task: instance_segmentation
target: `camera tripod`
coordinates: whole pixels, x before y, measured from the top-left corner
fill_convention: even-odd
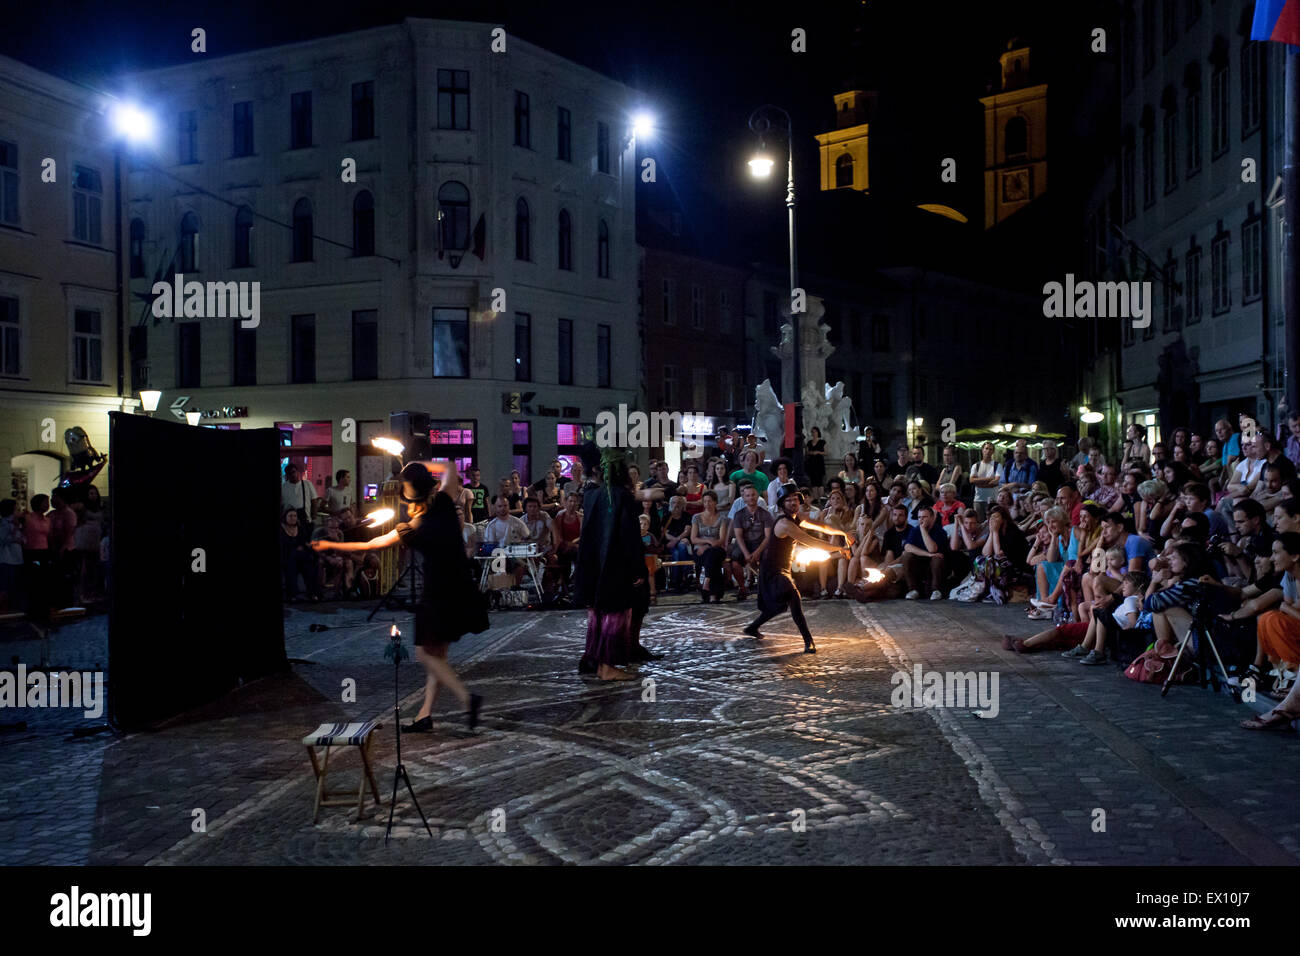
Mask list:
[[[1200,673],[1200,684],[1203,689],[1211,682],[1216,693],[1220,690],[1221,684],[1229,683],[1229,675],[1210,633],[1209,621],[1202,618],[1202,608],[1204,599],[1190,601],[1186,608],[1191,616],[1187,631],[1180,642],[1177,653],[1172,663],[1161,690],[1162,698],[1167,695],[1181,658],[1189,642],[1195,634],[1197,638],[1196,646],[1197,666]],[[1210,668],[1206,651],[1207,645],[1212,653],[1223,678],[1222,683],[1218,675]]]
[[[376,603],[366,618],[367,622],[371,621],[380,610],[389,608],[389,603],[405,580],[409,586],[409,594],[405,599],[407,608],[413,608],[418,602],[418,587],[419,579],[423,572],[422,568],[417,567],[420,560],[416,552],[411,550],[407,566],[388,590]]]

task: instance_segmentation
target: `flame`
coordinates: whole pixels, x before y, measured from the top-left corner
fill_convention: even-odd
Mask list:
[[[390,508],[383,508],[370,513],[367,518],[370,527],[377,527],[391,520],[395,514],[394,510]]]
[[[379,437],[371,440],[372,446],[387,452],[394,457],[401,458],[404,451],[404,446],[393,438]]]
[[[819,563],[825,561],[830,557],[830,553],[825,550],[817,548],[800,548],[795,550],[794,555],[794,559],[804,564]]]
[[[390,636],[399,636],[400,632],[395,622],[391,627],[390,632]]]
[[[866,573],[866,581],[869,583],[878,583],[884,580],[886,576],[880,570],[872,568],[874,569],[868,569]]]

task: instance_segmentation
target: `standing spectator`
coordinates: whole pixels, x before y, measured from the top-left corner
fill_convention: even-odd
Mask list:
[[[1285,455],[1296,469],[1300,471],[1300,412],[1292,412],[1287,419],[1287,432],[1284,443]]]
[[[909,455],[909,451],[906,444],[900,443],[896,451],[897,458],[895,462],[891,462],[888,467],[890,477],[895,478],[901,477],[906,479],[907,468],[910,463]]]
[[[822,438],[820,429],[815,426],[810,429],[810,437],[806,444],[805,451],[805,468],[814,497],[821,497],[825,476],[826,441]]]
[[[908,478],[920,478],[929,483],[933,488],[939,477],[939,471],[933,466],[925,461],[925,452],[923,444],[916,444],[911,451],[911,460],[906,467],[906,474]]]
[[[283,509],[279,536],[281,561],[284,580],[284,597],[287,602],[297,601],[297,583],[300,576],[312,601],[317,603],[321,598],[316,556],[309,546],[309,538],[303,527],[299,525],[299,510],[290,506]]]
[[[713,491],[718,508],[725,513],[731,507],[734,497],[725,462],[721,461],[711,462],[704,484]]]
[[[1092,448],[1092,439],[1085,435],[1079,438],[1078,445],[1078,451],[1074,457],[1070,460],[1070,472],[1074,474],[1081,465],[1088,463],[1089,459],[1089,454]]]
[[[974,506],[982,518],[988,507],[995,500],[999,481],[999,470],[995,457],[995,446],[986,440],[981,447],[981,459],[972,466],[970,480],[974,489]]]
[[[472,465],[468,470],[468,481],[466,488],[473,494],[473,502],[471,508],[471,521],[476,524],[486,521],[490,518],[489,497],[489,491],[482,483],[480,469]]]
[[[940,487],[945,484],[952,484],[960,490],[964,474],[962,467],[956,457],[956,447],[951,444],[946,444],[942,452],[943,466],[938,475],[936,485]]]
[[[338,518],[342,518],[345,513],[353,512],[355,503],[354,492],[351,486],[351,473],[346,469],[339,469],[336,474],[335,485],[328,491],[325,512]]]
[[[1054,496],[1058,488],[1067,476],[1064,469],[1063,463],[1059,457],[1059,449],[1054,439],[1045,439],[1042,443],[1042,458],[1038,465],[1037,480],[1044,482],[1047,486],[1047,492],[1050,496]]]
[[[92,484],[87,489],[85,502],[76,507],[78,523],[74,533],[74,547],[77,559],[76,564],[79,574],[77,585],[77,602],[84,605],[101,597],[102,580],[100,574],[99,560],[100,544],[103,533],[103,514],[98,489]]]
[[[904,547],[904,568],[909,588],[906,599],[917,599],[927,584],[931,601],[940,600],[944,597],[942,590],[945,578],[947,556],[950,550],[948,535],[937,525],[933,508],[927,503],[918,508],[917,524],[909,529]]]
[[[775,477],[769,484],[766,491],[766,500],[768,509],[776,516],[780,516],[777,502],[777,496],[783,486],[796,484],[791,476],[792,462],[787,458],[782,457],[772,461],[772,467]]]
[[[741,453],[740,458],[742,468],[732,473],[729,477],[733,501],[739,497],[739,482],[747,481],[754,486],[760,496],[766,492],[769,481],[768,476],[758,469],[761,459],[757,450],[747,448]]]
[[[547,472],[542,481],[542,488],[537,492],[542,509],[547,514],[553,516],[559,511],[565,495],[558,482],[554,472]]]
[[[1005,464],[1003,469],[1001,485],[1009,486],[1013,493],[1020,493],[1028,490],[1037,479],[1038,469],[1036,463],[1029,458],[1027,441],[1023,438],[1017,440],[1014,447],[1013,459]]]
[[[24,562],[23,551],[23,532],[15,516],[17,502],[12,498],[0,499],[0,606],[8,613],[19,609],[19,579]]]
[[[281,508],[292,508],[298,512],[298,525],[306,534],[311,527],[316,498],[314,487],[310,482],[301,480],[300,472],[297,466],[291,463],[284,468],[285,481],[281,485]]]
[[[71,606],[74,602],[74,581],[76,577],[75,556],[75,534],[77,515],[67,502],[62,491],[55,488],[50,497],[51,504],[49,540],[52,592],[52,598],[58,607]]]
[[[1149,468],[1151,461],[1151,449],[1146,441],[1147,431],[1144,425],[1134,422],[1128,426],[1126,439],[1121,457],[1120,468],[1123,472],[1135,468],[1145,471]]]

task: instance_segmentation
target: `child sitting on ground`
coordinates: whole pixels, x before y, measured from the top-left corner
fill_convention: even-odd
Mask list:
[[[1120,628],[1126,630],[1151,627],[1151,613],[1142,610],[1143,594],[1149,582],[1147,575],[1140,572],[1127,572],[1122,578],[1120,590],[1123,600],[1113,616]],[[1096,665],[1105,663],[1109,660],[1105,646],[1106,636],[1105,628],[1099,625],[1094,614],[1090,628],[1082,644],[1063,653],[1062,657],[1078,659],[1081,664]],[[1104,597],[1093,603],[1097,607],[1109,602],[1109,597]]]

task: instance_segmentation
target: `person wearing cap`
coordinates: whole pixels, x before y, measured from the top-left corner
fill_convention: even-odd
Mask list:
[[[470,729],[476,727],[483,697],[469,692],[447,660],[448,647],[467,633],[483,633],[489,626],[486,602],[476,585],[473,564],[465,552],[461,532],[462,517],[458,505],[462,483],[454,468],[413,461],[401,470],[401,499],[408,503],[408,521],[397,524],[393,530],[366,542],[312,541],[313,551],[374,551],[399,545],[418,551],[422,558],[423,594],[415,609],[415,653],[427,672],[423,704],[412,723],[401,728],[406,732],[432,732],[432,710],[441,686],[449,688],[465,708]],[[441,472],[441,485],[435,480],[435,470]]]
[[[769,620],[788,610],[804,640],[805,653],[817,653],[802,607],[801,597],[791,572],[791,562],[794,546],[800,544],[806,547],[840,552],[847,561],[852,555],[846,539],[846,547],[834,548],[803,530],[798,513],[803,501],[803,494],[796,487],[784,486],[778,497],[780,513],[772,532],[772,537],[760,563],[758,594],[759,617],[744,628],[742,632],[756,639],[762,638],[759,628]],[[809,523],[808,527],[844,537],[843,533],[835,529]]]

